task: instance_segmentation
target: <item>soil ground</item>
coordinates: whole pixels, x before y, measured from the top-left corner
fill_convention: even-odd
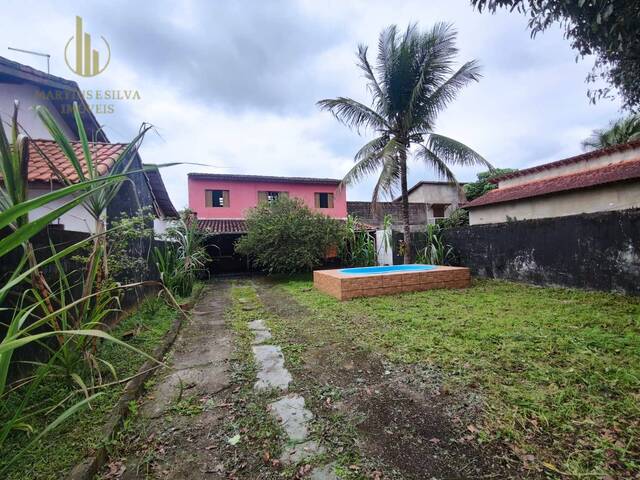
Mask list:
[[[524,470],[497,444],[483,444],[475,425],[482,413],[480,399],[472,392],[450,392],[437,369],[389,363],[376,353],[348,347],[348,338],[318,338],[315,333],[289,328],[296,320],[311,314],[275,284],[264,280],[235,280],[209,284],[194,309],[191,322],[184,327],[167,361],[172,366],[148,385],[148,393],[138,405],[132,405],[133,418],[113,446],[110,461],[101,474],[102,479],[164,478],[169,479],[236,479],[307,478],[314,465],[304,464],[286,468],[277,459],[285,443],[282,431],[267,413],[267,404],[277,397],[254,393],[255,371],[250,353],[250,335],[245,325],[249,321],[264,317],[274,333],[273,343],[282,347],[286,364],[294,379],[288,391],[302,395],[315,418],[312,424],[313,434],[327,451],[314,464],[333,464],[341,479],[523,478],[534,476],[534,472]]]

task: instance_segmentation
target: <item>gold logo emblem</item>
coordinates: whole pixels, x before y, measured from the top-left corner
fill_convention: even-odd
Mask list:
[[[96,49],[92,49],[92,39],[90,34],[83,32],[83,21],[81,17],[76,16],[76,28],[75,35],[70,38],[66,44],[64,53],[65,61],[70,70],[81,76],[88,77],[93,77],[103,72],[109,64],[111,57],[111,53],[109,44],[103,36],[99,36],[106,47],[106,62],[101,66],[100,52]],[[71,43],[75,38],[75,68],[69,59],[74,57],[70,56],[69,52]]]

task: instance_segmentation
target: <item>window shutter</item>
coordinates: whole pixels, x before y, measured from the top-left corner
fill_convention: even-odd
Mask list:
[[[213,191],[209,190],[205,190],[205,207],[212,207],[213,203],[212,199],[213,197]]]
[[[320,193],[316,193],[314,194],[315,200],[315,208],[320,208]]]
[[[265,191],[259,191],[258,194],[258,201],[259,203],[268,201],[267,200],[267,192]]]
[[[333,193],[329,193],[327,194],[328,198],[328,208],[334,208],[334,195]]]
[[[230,199],[229,190],[223,190],[223,207],[227,208],[230,207]]]

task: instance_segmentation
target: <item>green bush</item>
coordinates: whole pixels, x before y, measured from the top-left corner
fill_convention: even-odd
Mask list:
[[[502,168],[497,168],[492,170],[479,173],[477,175],[478,180],[475,182],[467,183],[464,187],[466,198],[469,201],[481,196],[493,189],[497,188],[497,185],[490,183],[489,180],[507,173],[515,172],[518,169]]]
[[[446,218],[437,220],[437,224],[444,229],[465,226],[469,225],[469,211],[459,208],[452,212],[450,216]]]
[[[330,218],[320,213],[312,212],[300,199],[279,198],[271,202],[264,202],[250,210],[246,218],[248,233],[237,241],[235,247],[236,252],[247,256],[253,265],[269,273],[291,273],[309,271],[321,264],[329,248],[336,247],[343,236],[343,227],[339,221]]]

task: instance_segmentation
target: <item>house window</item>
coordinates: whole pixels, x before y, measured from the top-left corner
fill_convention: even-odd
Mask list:
[[[433,217],[436,218],[444,218],[445,216],[445,211],[448,205],[444,204],[434,204],[431,206]]]
[[[288,192],[278,191],[258,191],[258,199],[260,203],[266,201],[271,202],[281,197],[288,197]]]
[[[229,190],[205,190],[205,207],[219,207],[221,208],[230,206],[229,194]]]
[[[315,208],[334,208],[334,193],[316,192],[315,195]]]

